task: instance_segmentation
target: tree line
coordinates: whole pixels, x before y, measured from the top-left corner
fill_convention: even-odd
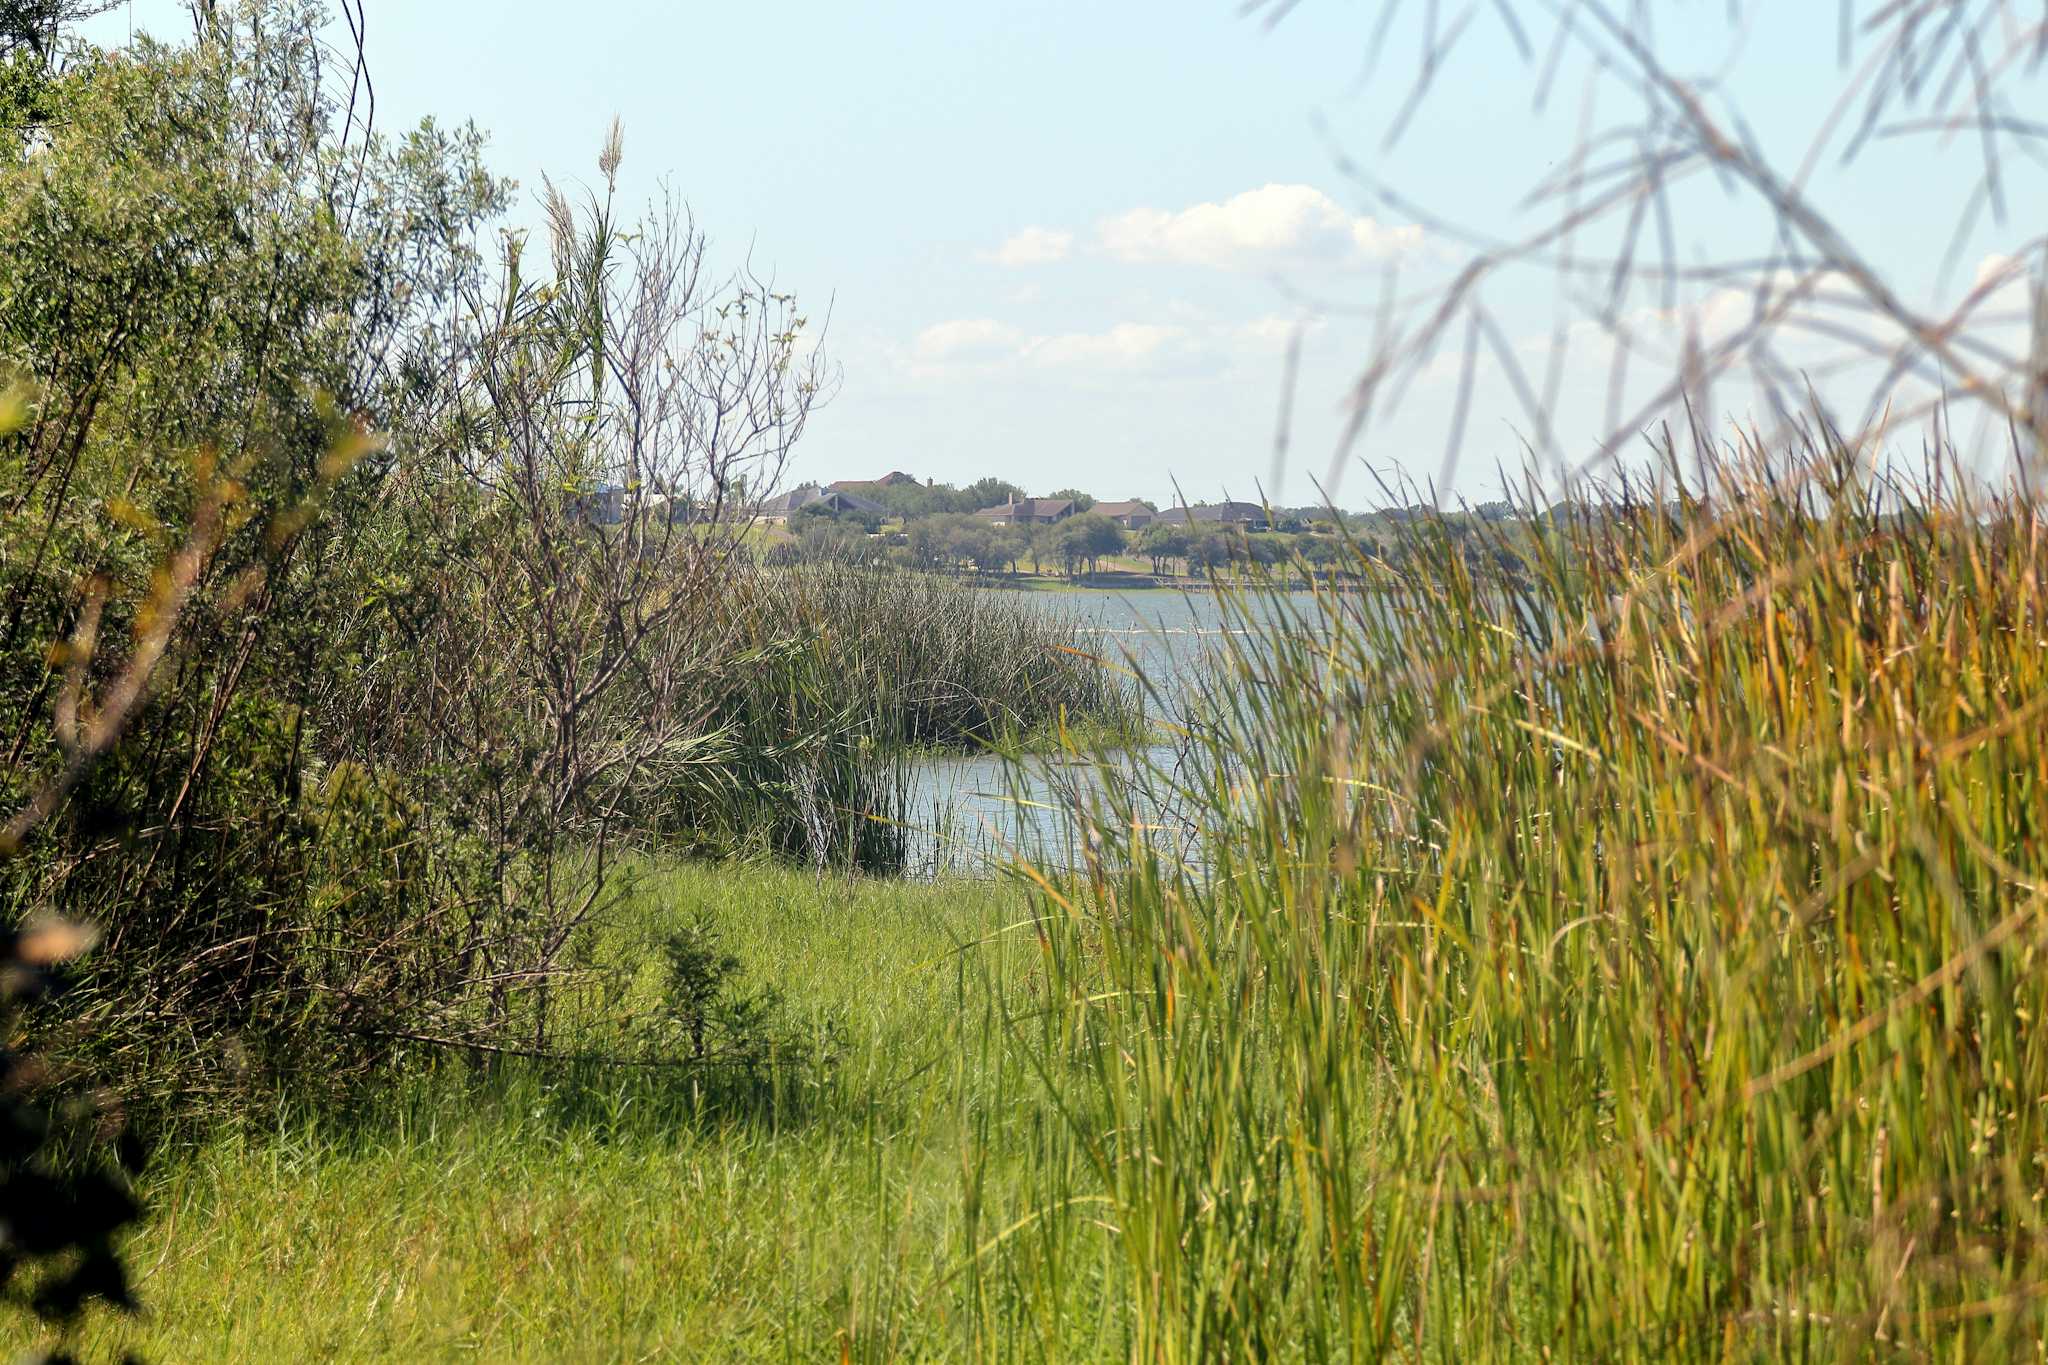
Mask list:
[[[789,519],[789,536],[764,550],[765,562],[778,566],[827,563],[884,566],[946,574],[998,577],[1055,572],[1069,576],[1099,573],[1104,558],[1141,557],[1154,577],[1198,578],[1209,573],[1255,569],[1318,576],[1347,573],[1359,554],[1401,562],[1409,555],[1398,529],[1421,514],[1406,508],[1363,514],[1317,509],[1273,509],[1274,530],[1255,532],[1218,524],[1152,522],[1130,531],[1100,513],[1084,511],[1054,523],[1019,526],[959,512],[908,514],[894,523],[877,514],[836,510],[820,504],[801,509]],[[1488,505],[1457,512],[1427,511],[1480,552],[1489,541],[1475,532],[1483,525],[1503,519]]]

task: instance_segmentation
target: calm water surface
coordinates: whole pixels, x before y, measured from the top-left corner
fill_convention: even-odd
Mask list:
[[[1018,854],[1047,865],[1070,866],[1078,859],[1075,826],[1065,813],[1072,789],[1104,780],[1090,765],[1075,766],[1056,758],[1027,758],[1020,772],[994,756],[960,756],[921,761],[912,774],[911,813],[921,832],[913,842],[912,868],[925,873],[984,871]],[[1143,675],[1169,704],[1183,696],[1204,653],[1222,646],[1231,630],[1213,594],[1153,590],[1020,593],[1032,608],[1075,621],[1082,638],[1095,641],[1102,657],[1115,667],[1132,669]],[[1170,769],[1174,755],[1169,749],[1155,748],[1146,752],[1111,756],[1109,763]]]

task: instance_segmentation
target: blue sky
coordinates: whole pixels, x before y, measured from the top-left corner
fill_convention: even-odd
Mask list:
[[[1341,430],[1343,390],[1366,354],[1368,312],[1392,263],[1407,289],[1446,276],[1459,258],[1453,242],[1381,212],[1338,165],[1340,151],[1447,215],[1508,230],[1516,198],[1561,154],[1578,115],[1578,86],[1537,114],[1527,66],[1498,26],[1477,26],[1404,142],[1382,152],[1379,137],[1405,94],[1420,30],[1401,29],[1374,79],[1360,75],[1376,5],[1308,0],[1272,30],[1225,0],[1037,0],[1027,5],[781,0],[714,6],[627,0],[571,7],[518,0],[369,0],[369,53],[385,132],[430,115],[488,129],[493,168],[522,184],[514,221],[532,223],[541,176],[594,183],[596,150],[614,113],[625,124],[624,194],[647,199],[665,183],[690,203],[721,261],[750,260],[831,322],[826,348],[844,379],[796,455],[792,476],[830,480],[900,469],[953,482],[996,473],[1038,492],[1075,485],[1109,498],[1272,494],[1310,502]],[[1925,295],[1976,165],[1950,151],[1919,157],[1914,194],[1900,195],[1897,168],[1866,163],[1822,176],[1828,204],[1856,227],[1858,245]],[[1825,115],[1836,81],[1832,3],[1771,5],[1741,51],[1737,93],[1766,143],[1795,150]],[[1358,449],[1376,467],[1426,479],[1439,475],[1457,375],[1446,361]],[[1519,467],[1526,424],[1498,373],[1481,373],[1452,489],[1491,496],[1497,464]],[[1706,185],[1681,197],[1680,251],[1702,259],[1768,247],[1768,224]],[[1721,5],[1656,5],[1673,65],[1711,68],[1729,48]],[[1609,373],[1597,347],[1567,366],[1556,421],[1566,442],[1591,440]],[[1557,313],[1549,281],[1500,280],[1487,299],[1517,343],[1548,338]],[[1273,438],[1288,334],[1306,325],[1292,456],[1274,481]],[[129,26],[184,32],[174,0],[136,0],[95,32],[118,42]],[[1988,226],[1968,244],[1963,274],[2001,238]],[[1339,501],[1378,500],[1350,473]]]

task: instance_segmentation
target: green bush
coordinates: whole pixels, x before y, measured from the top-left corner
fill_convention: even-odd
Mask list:
[[[376,504],[389,453],[364,431],[405,413],[414,382],[399,359],[424,311],[476,278],[467,236],[503,195],[477,163],[478,138],[424,127],[397,145],[374,140],[351,148],[347,214],[336,213],[339,107],[302,13],[256,8],[187,48],[141,42],[119,61],[90,54],[47,76],[48,125],[0,159],[0,374],[18,409],[0,429],[0,727],[8,736],[0,809],[34,833],[0,868],[0,905],[13,923],[48,912],[100,926],[104,941],[57,1015],[92,1077],[141,1105],[248,1098],[284,1074],[344,1087],[391,1050],[390,1013],[448,982],[463,930],[450,910],[476,891],[459,853],[436,845],[429,812],[377,785],[323,784],[319,698],[347,672],[330,626],[360,591],[342,567]]]

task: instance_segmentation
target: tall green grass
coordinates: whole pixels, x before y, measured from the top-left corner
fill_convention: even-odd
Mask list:
[[[1014,1203],[1030,1170],[1012,1133],[1032,1127],[1014,1102],[1026,1079],[964,1026],[977,988],[968,962],[989,953],[1022,957],[1029,944],[1001,932],[1026,914],[1020,894],[996,882],[928,884],[826,877],[768,863],[667,865],[642,871],[631,904],[595,937],[589,962],[629,970],[627,987],[564,1000],[563,1046],[635,1055],[617,1020],[659,1001],[660,940],[680,923],[705,922],[741,963],[745,988],[779,987],[784,1032],[823,1040],[825,1054],[787,1072],[651,1065],[567,1067],[508,1060],[486,1072],[456,1066],[421,1075],[353,1114],[284,1109],[268,1124],[203,1129],[157,1154],[144,1187],[152,1215],[126,1248],[144,1315],[94,1319],[81,1358],[110,1359],[125,1348],[148,1360],[892,1360],[948,1358],[969,1340],[959,1253],[970,1132],[995,1140],[1003,1150],[974,1174],[990,1202]]]
[[[742,618],[757,638],[814,640],[830,663],[839,705],[871,713],[877,729],[918,747],[962,749],[1057,730],[1063,721],[1089,721],[1109,730],[1135,725],[1136,689],[1098,664],[1076,618],[1009,592],[931,575],[857,566],[821,565],[762,572],[752,579]]]
[[[993,1358],[1091,1247],[1111,1258],[1120,1353],[1130,1359],[2039,1359],[2048,1277],[2048,1057],[2043,875],[2048,869],[2048,528],[2024,491],[1975,498],[1953,481],[1910,490],[1869,478],[1856,452],[1825,440],[1785,460],[1725,451],[1689,491],[1670,479],[1607,502],[1499,526],[1482,545],[1438,522],[1411,526],[1403,556],[1358,561],[1368,592],[1231,602],[1240,629],[1178,771],[1156,775],[1201,824],[1201,857],[1173,858],[1112,787],[1091,811],[1088,866],[1044,880],[1037,899],[1044,996],[1030,1009],[1004,981],[989,1005],[1059,1132],[1006,1236],[977,1249],[981,1344]]]

